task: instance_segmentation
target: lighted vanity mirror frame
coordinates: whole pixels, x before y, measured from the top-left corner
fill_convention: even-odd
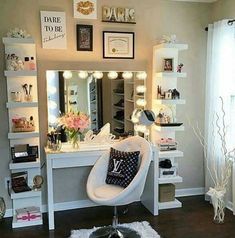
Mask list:
[[[146,101],[146,84],[147,75],[145,71],[137,71],[133,72],[121,71],[95,71],[75,70],[71,71],[63,70],[46,70],[47,85],[48,119],[48,131],[57,126],[57,118],[62,114],[72,111],[82,111],[90,116],[91,124],[90,130],[91,129],[96,132],[104,125],[109,122],[111,125],[111,132],[117,136],[121,135],[124,133],[134,133],[134,125],[131,120],[131,116],[134,109],[139,108],[144,109],[146,102],[139,105],[138,101]],[[145,89],[140,92],[140,87]]]

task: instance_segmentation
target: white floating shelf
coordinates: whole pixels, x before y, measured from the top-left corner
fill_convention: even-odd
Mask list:
[[[176,49],[180,51],[181,50],[187,50],[188,48],[188,44],[183,44],[167,43],[161,43],[163,44],[159,44],[155,46],[154,47],[155,50],[170,49]]]
[[[170,77],[177,78],[185,78],[187,77],[187,73],[183,72],[184,73],[172,72],[159,72],[155,74],[157,75],[156,76],[159,78],[166,78]]]
[[[9,168],[10,170],[23,169],[40,168],[40,160],[38,159],[34,162],[28,162],[16,163],[12,163],[12,161],[9,165]]]
[[[33,76],[37,76],[37,71],[35,70],[20,70],[18,71],[4,71],[4,75],[7,77],[20,77]]]
[[[160,185],[161,184],[176,183],[180,183],[183,182],[183,178],[179,176],[175,176],[176,177],[163,178],[159,178],[158,180]]]
[[[13,217],[12,228],[15,228],[26,227],[31,226],[42,225],[43,223],[43,221],[41,217],[39,220],[31,221],[17,221],[16,216]]]
[[[157,99],[153,101],[155,102],[153,103],[159,104],[174,105],[181,104],[181,105],[186,103],[186,100],[182,99],[177,99],[175,100],[171,99],[173,100],[169,99]]]
[[[28,138],[39,137],[39,132],[21,132],[15,133],[11,132],[9,133],[8,134],[8,139],[21,139]]]
[[[16,38],[4,37],[2,41],[4,45],[5,44],[35,44],[34,40],[32,39],[34,38]]]
[[[176,199],[174,201],[168,202],[159,202],[159,210],[166,209],[178,208],[182,207],[182,203]]]
[[[157,131],[162,132],[179,131],[184,131],[184,126],[160,126],[154,125],[154,127]]]
[[[35,197],[39,197],[41,196],[41,192],[40,190],[38,191],[29,191],[17,193],[15,193],[12,189],[11,194],[11,199],[19,199],[26,198]]]
[[[7,102],[6,107],[10,109],[11,108],[17,108],[32,107],[38,107],[38,102]]]
[[[159,151],[159,157],[160,159],[178,157],[183,157],[184,155],[185,154],[181,151],[177,150],[172,150],[174,151]]]

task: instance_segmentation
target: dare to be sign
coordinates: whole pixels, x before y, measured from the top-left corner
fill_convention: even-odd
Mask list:
[[[67,47],[66,32],[66,17],[65,12],[45,11],[41,11],[41,25],[42,43],[42,47],[46,49],[66,49]]]

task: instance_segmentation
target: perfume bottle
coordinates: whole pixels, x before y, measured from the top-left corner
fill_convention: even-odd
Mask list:
[[[36,66],[34,58],[35,57],[31,57],[30,60],[29,65],[29,69],[32,70],[36,70]]]
[[[25,57],[24,60],[24,69],[26,70],[30,70],[30,64],[29,57]]]

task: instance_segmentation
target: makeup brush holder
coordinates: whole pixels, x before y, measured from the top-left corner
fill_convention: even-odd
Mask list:
[[[33,96],[31,95],[25,95],[24,98],[25,101],[28,102],[32,102],[33,100]]]

